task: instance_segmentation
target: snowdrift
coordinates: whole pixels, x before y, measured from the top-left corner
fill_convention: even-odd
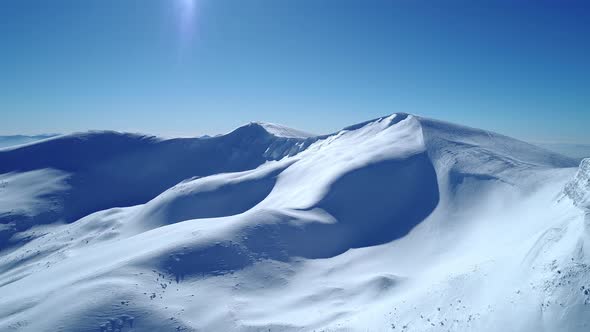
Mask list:
[[[61,136],[22,146],[0,150],[0,330],[37,331],[196,331],[201,330],[272,331],[385,331],[475,331],[586,331],[590,320],[589,268],[586,220],[589,192],[587,159],[579,168],[576,161],[499,134],[400,113],[351,126],[331,135],[316,136],[277,125],[253,122],[222,136],[185,139],[168,139],[111,132],[95,132]]]

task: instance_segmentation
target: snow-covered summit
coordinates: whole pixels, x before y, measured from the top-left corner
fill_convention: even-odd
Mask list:
[[[267,133],[276,137],[285,138],[290,138],[303,139],[318,136],[313,134],[303,131],[291,128],[281,125],[272,123],[257,121],[253,121],[238,128],[233,131],[239,131],[242,129],[261,130]]]
[[[281,125],[272,123],[262,122],[252,122],[261,126],[268,132],[278,137],[293,138],[306,138],[316,136],[316,135],[303,131],[291,128]]]

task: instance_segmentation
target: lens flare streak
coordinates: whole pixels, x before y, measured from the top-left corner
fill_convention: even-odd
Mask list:
[[[177,13],[178,17],[178,27],[182,44],[185,46],[192,41],[194,37],[196,26],[196,22],[198,11],[197,0],[175,0],[175,9]]]

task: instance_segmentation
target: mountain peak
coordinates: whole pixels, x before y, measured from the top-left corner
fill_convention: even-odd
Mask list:
[[[254,128],[265,131],[267,133],[276,137],[289,138],[297,138],[304,139],[309,137],[313,137],[318,136],[304,131],[303,131],[287,127],[282,125],[266,122],[257,121],[253,121],[236,129],[237,130],[249,128],[251,129]]]

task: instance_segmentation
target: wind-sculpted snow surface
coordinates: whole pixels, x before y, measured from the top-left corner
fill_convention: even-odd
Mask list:
[[[22,173],[37,170],[49,170],[67,175],[67,190],[44,197],[45,201],[51,200],[59,214],[39,214],[31,213],[13,216],[24,221],[19,222],[19,230],[24,225],[50,223],[58,221],[71,222],[91,213],[114,207],[125,207],[144,203],[186,178],[253,169],[267,161],[295,154],[311,143],[312,139],[303,139],[275,137],[258,124],[248,124],[224,136],[202,139],[177,139],[163,140],[153,137],[111,132],[94,132],[58,137],[18,148],[0,150],[0,173]],[[0,239],[0,248],[6,245]]]
[[[96,132],[56,137],[33,144],[0,150],[0,331],[487,331],[587,331],[590,321],[590,271],[586,224],[588,185],[588,161],[577,170],[575,161],[501,135],[401,113],[353,125],[331,135],[315,136],[277,125],[253,122],[222,136],[165,140],[153,137],[109,132]]]

